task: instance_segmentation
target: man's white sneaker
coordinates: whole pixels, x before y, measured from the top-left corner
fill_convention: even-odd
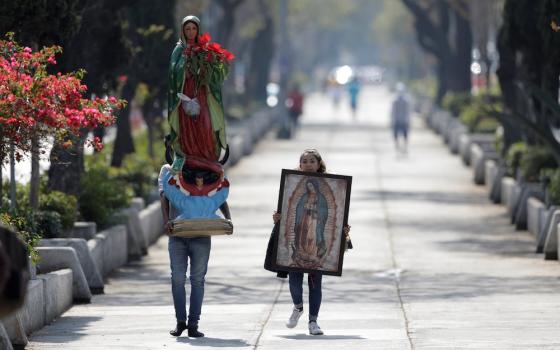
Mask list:
[[[312,335],[321,335],[325,334],[323,332],[319,326],[316,321],[310,321],[308,325],[309,329],[309,333]]]
[[[296,327],[297,323],[298,323],[299,319],[303,313],[303,310],[300,310],[296,308],[294,308],[290,317],[286,325],[287,328],[292,328]]]

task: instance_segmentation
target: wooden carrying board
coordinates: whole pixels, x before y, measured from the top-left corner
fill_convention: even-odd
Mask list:
[[[190,219],[188,220],[183,220],[173,221],[172,225],[172,236],[187,237],[199,237],[219,235],[231,235],[233,232],[233,225],[230,220],[222,219]]]

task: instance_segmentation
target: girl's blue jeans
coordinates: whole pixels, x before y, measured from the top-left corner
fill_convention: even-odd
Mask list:
[[[309,321],[316,321],[319,313],[322,297],[322,290],[321,286],[322,280],[322,274],[319,272],[308,274],[309,298]],[[292,299],[295,306],[303,306],[303,277],[304,273],[300,272],[289,272],[289,286]]]

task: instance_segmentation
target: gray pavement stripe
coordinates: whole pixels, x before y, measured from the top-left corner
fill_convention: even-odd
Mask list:
[[[388,209],[387,206],[386,192],[384,191],[380,160],[381,160],[381,157],[376,157],[375,163],[377,184],[380,192],[380,202],[384,218],[384,222],[388,235],[388,241],[389,243],[391,260],[394,272],[392,277],[395,285],[400,307],[405,323],[406,334],[411,350],[415,350],[415,345],[412,339],[410,325],[410,321],[405,308],[401,291],[400,278],[402,271],[399,267],[396,258],[395,248]]]
[[[253,348],[255,350],[259,347],[259,343],[262,336],[264,332],[264,330],[270,319],[275,307],[277,304],[279,300],[282,291],[285,284],[285,279],[282,279],[277,291],[273,302],[269,309],[268,313],[265,319],[262,323],[261,327]]]

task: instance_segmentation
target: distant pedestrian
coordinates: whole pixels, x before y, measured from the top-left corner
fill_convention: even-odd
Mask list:
[[[336,110],[338,110],[342,96],[341,85],[335,80],[333,79],[328,81],[328,86],[327,91],[330,96],[332,100],[333,108]]]
[[[288,108],[289,115],[291,120],[294,127],[298,126],[300,117],[303,112],[304,96],[301,91],[297,84],[293,86],[293,87],[289,93],[286,101],[286,105]]]
[[[322,272],[315,272],[313,273],[308,273],[309,299],[309,320],[308,327],[310,335],[322,335],[323,333],[317,322],[320,307],[322,299]],[[304,272],[288,272],[290,293],[294,306],[291,314],[286,324],[286,328],[295,328],[304,311],[303,306],[303,288],[302,288]],[[297,170],[305,172],[316,173],[326,173],[326,165],[318,151],[314,149],[308,149],[303,152],[300,157],[299,166]],[[282,213],[276,212],[273,215],[273,220],[275,224],[279,224]],[[350,226],[346,225],[343,229],[344,235],[348,241],[349,237]],[[308,188],[312,192],[312,185]],[[313,217],[317,214],[309,213]]]
[[[350,106],[352,111],[352,115],[354,119],[355,120],[357,116],[358,98],[359,94],[361,88],[360,83],[357,77],[354,77],[348,84],[347,90],[348,90],[350,101]]]
[[[406,93],[404,84],[398,82],[396,89],[397,95],[392,104],[391,113],[391,125],[396,149],[400,151],[401,147],[399,141],[401,135],[403,140],[402,151],[406,153],[408,145],[408,138],[410,122],[410,108],[409,103],[406,97]]]

